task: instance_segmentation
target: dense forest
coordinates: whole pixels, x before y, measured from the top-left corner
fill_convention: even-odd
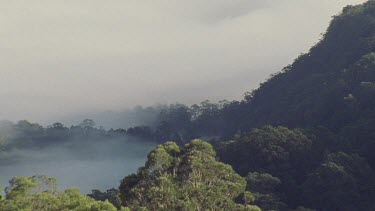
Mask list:
[[[361,5],[345,7],[339,15],[335,16],[322,39],[307,53],[302,55],[281,71],[273,75],[256,89],[247,93],[241,101],[224,101],[217,103],[205,101],[200,104],[189,106],[178,104],[149,109],[151,116],[145,124],[125,129],[110,129],[96,128],[93,120],[86,119],[79,125],[68,128],[58,122],[47,128],[24,120],[17,123],[3,122],[0,143],[0,162],[7,162],[7,151],[21,147],[41,147],[77,138],[90,140],[108,137],[134,136],[160,144],[148,154],[146,163],[134,174],[125,176],[119,187],[105,191],[93,190],[91,194],[83,195],[77,189],[57,190],[56,179],[41,175],[26,177],[14,177],[5,189],[5,194],[0,200],[0,210],[8,211],[19,210],[169,210],[271,210],[291,211],[327,210],[350,211],[375,210],[375,117],[375,1],[371,0]]]

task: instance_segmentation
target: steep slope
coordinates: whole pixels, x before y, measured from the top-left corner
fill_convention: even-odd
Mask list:
[[[370,98],[375,95],[375,54],[371,53],[375,51],[375,1],[370,1],[362,5],[345,7],[342,13],[335,17],[322,40],[306,54],[301,56],[291,65],[272,77],[253,93],[253,97],[247,105],[248,110],[247,119],[242,120],[243,127],[254,127],[269,124],[283,125],[293,127],[300,127],[322,125],[326,126],[333,130],[337,130],[364,116],[368,116],[370,111],[362,109],[374,106]]]
[[[231,165],[238,172],[249,179],[267,184],[279,180],[279,184],[274,190],[258,191],[249,185],[248,190],[258,192],[255,204],[266,210],[284,210],[283,203],[292,208],[300,205],[318,210],[374,210],[375,184],[374,176],[375,162],[375,83],[375,1],[371,0],[359,6],[349,6],[343,9],[342,13],[334,18],[322,40],[307,53],[301,56],[279,73],[274,75],[257,89],[247,96],[233,112],[236,117],[243,116],[237,120],[237,129],[241,131],[234,136],[233,140],[220,143],[216,147],[220,160]],[[283,126],[299,129],[289,130],[283,127],[273,127],[264,125]]]

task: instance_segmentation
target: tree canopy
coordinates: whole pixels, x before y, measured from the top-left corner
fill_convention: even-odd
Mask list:
[[[171,141],[159,146],[148,155],[148,159],[145,166],[140,168],[138,173],[124,178],[120,186],[120,192],[124,205],[136,210],[143,208],[151,210],[246,210],[259,210],[256,206],[236,204],[235,199],[241,194],[245,192],[246,180],[235,173],[229,165],[216,161],[215,156],[216,154],[211,145],[200,140],[193,140],[183,148],[181,148]]]

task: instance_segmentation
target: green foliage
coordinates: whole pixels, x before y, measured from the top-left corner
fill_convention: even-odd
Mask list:
[[[307,205],[319,209],[342,210],[371,210],[375,208],[372,198],[375,196],[375,188],[374,171],[369,166],[365,160],[356,154],[351,155],[341,152],[329,154],[326,160],[314,171],[308,177],[301,187],[302,196]]]
[[[216,154],[211,145],[200,140],[193,140],[183,148],[178,147],[175,143],[169,142],[159,146],[149,154],[145,167],[140,168],[137,175],[132,175],[124,178],[120,186],[121,197],[124,205],[136,210],[138,210],[146,208],[150,210],[228,210],[240,208],[245,210],[245,206],[234,203],[235,198],[244,192],[246,184],[245,180],[234,172],[230,166],[216,161],[215,154]]]
[[[242,101],[212,103],[208,101],[190,107],[180,104],[162,106],[155,125],[139,126],[131,128],[106,131],[95,128],[93,120],[85,120],[81,125],[67,128],[58,122],[47,128],[23,120],[15,124],[7,124],[7,131],[0,131],[0,149],[31,144],[37,145],[40,140],[66,140],[73,136],[85,137],[86,139],[110,136],[132,135],[149,138],[158,141],[172,140],[181,145],[196,137],[223,138],[231,141],[214,142],[215,151],[210,144],[197,140],[192,141],[181,149],[176,143],[168,142],[155,148],[149,155],[145,166],[140,168],[137,173],[124,177],[119,188],[120,193],[94,191],[90,196],[100,201],[81,195],[77,190],[69,189],[63,192],[56,191],[54,180],[46,177],[14,177],[6,189],[6,199],[0,200],[0,210],[115,210],[108,200],[122,210],[291,210],[298,211],[327,210],[375,210],[375,141],[375,1],[371,0],[361,5],[345,7],[340,15],[335,16],[323,38],[307,53],[302,55],[278,73],[273,75],[257,89],[247,93]],[[239,177],[236,172],[247,178]],[[215,150],[219,160],[225,163],[218,162]]]
[[[259,129],[255,129],[248,133],[237,134],[234,141],[228,141],[217,145],[218,153],[220,159],[232,165],[236,171],[244,175],[246,171],[250,171],[246,178],[247,182],[246,190],[250,191],[255,197],[253,203],[264,210],[282,210],[300,205],[321,210],[371,210],[375,208],[375,204],[372,199],[375,195],[375,179],[374,172],[365,159],[357,154],[348,154],[341,152],[326,154],[322,150],[325,144],[316,139],[322,136],[305,135],[309,131],[292,130],[282,127],[265,126]]]
[[[56,179],[41,175],[37,175],[30,177],[15,177],[10,180],[10,184],[6,189],[6,199],[0,201],[0,210],[5,211],[32,211],[36,210],[41,211],[66,211],[70,210],[75,211],[115,211],[117,210],[112,204],[107,201],[102,202],[94,200],[87,196],[82,195],[77,189],[68,189],[62,192],[57,191]]]
[[[264,193],[269,193],[274,192],[278,185],[282,184],[281,183],[280,179],[276,177],[274,177],[270,174],[266,173],[262,174],[255,172],[250,172],[247,176],[246,178],[247,182],[247,189],[253,191],[251,192]]]
[[[248,133],[242,133],[237,135],[234,141],[225,142],[219,146],[218,145],[219,156],[222,160],[232,165],[240,174],[245,175],[251,171],[267,172],[278,175],[292,169],[294,164],[297,165],[302,160],[306,159],[305,155],[309,152],[312,144],[311,140],[306,137],[299,129],[291,130],[284,127],[278,127],[266,126],[259,129],[255,129]]]
[[[102,191],[96,189],[91,191],[93,192],[90,194],[88,194],[88,196],[98,201],[103,201],[103,202],[107,201],[114,205],[117,209],[121,209],[121,202],[119,190],[113,188],[104,192],[100,192]]]
[[[258,206],[264,210],[285,210],[287,206],[285,203],[281,202],[280,196],[277,193],[277,189],[281,183],[280,178],[274,177],[270,174],[266,173],[262,174],[255,172],[250,172],[246,178],[247,184],[246,190],[251,191],[253,194],[254,199],[253,200],[254,204]]]
[[[26,197],[32,190],[32,189],[37,187],[37,185],[36,181],[32,178],[22,177],[18,176],[13,178],[9,181],[10,185],[11,186],[6,187],[5,191],[6,193],[6,197],[9,199],[14,199],[18,197]]]
[[[308,201],[310,205],[319,208],[327,208],[331,210],[352,210],[356,205],[352,201],[358,201],[359,194],[356,192],[357,186],[353,177],[345,171],[343,167],[331,162],[323,164],[307,179],[302,187],[305,197]],[[349,204],[345,203],[349,201]]]

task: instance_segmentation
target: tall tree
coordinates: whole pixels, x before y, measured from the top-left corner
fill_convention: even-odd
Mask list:
[[[182,149],[174,143],[170,142],[160,145],[149,154],[145,167],[141,167],[136,175],[125,177],[120,186],[120,191],[123,202],[123,204],[133,209],[146,208],[150,210],[223,210],[246,209],[245,205],[236,204],[234,200],[238,196],[245,191],[246,182],[243,178],[236,174],[230,166],[217,161],[215,158],[216,154],[211,145],[200,140],[193,140]],[[256,206],[247,205],[248,210],[258,210]]]

